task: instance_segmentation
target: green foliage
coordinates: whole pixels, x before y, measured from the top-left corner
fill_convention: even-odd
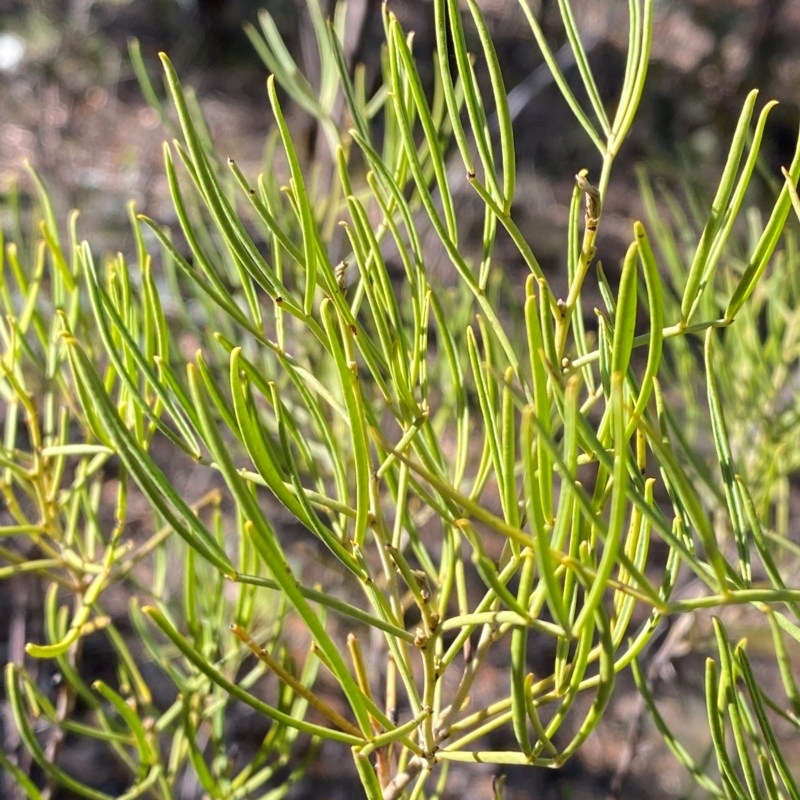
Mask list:
[[[10,520],[4,521],[1,576],[20,592],[23,580],[45,588],[43,630],[46,644],[27,644],[28,655],[51,660],[62,679],[53,693],[43,689],[34,664],[8,663],[5,669],[5,691],[21,739],[49,784],[54,783],[84,797],[112,797],[83,783],[60,768],[54,757],[65,734],[85,737],[109,748],[129,776],[129,788],[117,797],[171,797],[188,770],[214,797],[250,797],[287,764],[307,702],[286,686],[274,707],[255,701],[256,710],[277,720],[250,762],[233,773],[223,726],[235,694],[220,689],[234,680],[242,694],[264,675],[264,664],[242,671],[246,652],[216,631],[234,622],[251,630],[264,643],[278,643],[283,617],[282,601],[270,612],[256,603],[256,585],[242,583],[232,596],[221,573],[174,537],[169,515],[155,514],[143,521],[144,536],[129,531],[130,474],[143,483],[164,477],[147,452],[159,422],[159,395],[150,385],[129,378],[134,361],[129,352],[117,352],[129,342],[141,342],[149,359],[166,350],[168,335],[148,257],[144,255],[141,289],[156,316],[140,316],[133,305],[129,269],[122,255],[112,261],[107,283],[87,291],[77,278],[91,275],[89,250],[78,245],[75,214],[69,221],[70,259],[65,256],[47,195],[35,174],[30,173],[39,190],[43,218],[34,241],[10,243],[4,248],[2,302],[4,429],[1,489]],[[200,552],[235,570],[224,555],[223,542],[239,537],[237,570],[260,574],[257,557],[243,535],[245,520],[227,521],[217,488],[187,506],[170,485],[167,493],[196,524]],[[99,681],[88,686],[82,674],[82,640],[102,631],[117,663],[115,686]],[[144,598],[167,630],[175,614],[183,627],[182,652],[156,639],[139,607]],[[124,586],[136,645],[105,611],[106,597]],[[144,659],[161,669],[175,699],[160,708],[141,670]],[[115,442],[136,436],[138,459],[114,478]],[[0,760],[31,798],[46,797],[3,752]],[[116,326],[95,328],[88,299],[112,309]],[[77,373],[89,369],[89,384],[71,384],[67,367],[70,358]],[[301,680],[312,683],[317,664],[310,660]],[[282,797],[299,774],[268,796]],[[89,723],[76,714],[77,706],[88,708]],[[85,346],[75,352],[72,336],[80,336]],[[91,391],[104,399],[100,406],[91,401]]]
[[[567,0],[558,4],[591,109],[585,110],[561,74],[532,11],[522,7],[565,100],[597,149],[602,169],[595,186],[584,169],[576,174],[564,247],[569,293],[558,299],[514,217],[516,155],[507,97],[494,48],[478,4],[436,0],[436,75],[430,99],[417,70],[411,39],[386,8],[382,85],[369,97],[362,70],[349,71],[342,48],[343,6],[328,25],[309,3],[324,79],[317,89],[305,81],[265,11],[248,35],[272,73],[266,89],[275,119],[265,172],[254,180],[215,154],[194,97],[185,93],[168,57],[161,56],[181,138],[165,148],[165,166],[184,246],[154,220],[131,212],[137,256],[95,259],[70,218],[66,250],[39,178],[42,225],[30,240],[17,233],[3,253],[2,393],[6,404],[1,486],[13,523],[3,526],[3,578],[32,574],[47,587],[43,644],[28,644],[29,657],[54,660],[65,681],[54,704],[21,662],[6,666],[7,693],[21,739],[50,782],[87,797],[107,797],[62,771],[33,726],[102,739],[130,772],[128,796],[172,797],[188,772],[210,798],[280,797],[292,782],[268,783],[304,735],[349,744],[368,798],[440,797],[452,762],[561,766],[601,721],[619,672],[631,668],[664,739],[707,792],[723,798],[799,795],[768,718],[772,712],[797,725],[798,696],[782,636],[798,637],[798,591],[786,587],[795,559],[785,546],[796,406],[780,393],[797,358],[797,286],[778,292],[779,272],[763,277],[783,235],[800,171],[800,146],[766,224],[751,211],[747,242],[738,241],[736,227],[772,103],[765,106],[751,131],[757,93],[748,96],[711,209],[698,226],[664,217],[644,176],[647,225],[634,221],[616,292],[598,267],[603,300],[596,335],[586,329],[583,308],[613,166],[642,98],[652,32],[652,2],[632,0],[627,69],[613,116],[603,105]],[[698,765],[664,725],[638,660],[666,617],[748,603],[767,619],[788,704],[769,698],[756,682],[744,644],[731,648],[721,622],[714,622],[719,659],[708,661],[706,689],[719,781]],[[280,90],[321,125],[332,175],[308,178],[284,114]],[[253,760],[232,769],[224,727],[237,699],[273,720]],[[444,158],[453,148],[484,208],[482,243],[471,253]],[[102,629],[117,653],[118,686],[84,684],[80,670],[82,641]],[[502,289],[495,243],[502,227],[530,271],[522,299]],[[218,489],[186,500],[163,453],[192,460]],[[104,598],[115,585],[129,591],[137,651],[104,611]],[[704,389],[712,440],[695,445],[676,419]],[[299,561],[279,523],[287,511],[326,560],[320,570]],[[178,695],[169,709],[156,708],[140,666],[146,657],[162,668]],[[299,669],[280,648],[285,615],[301,623],[312,649]],[[499,659],[508,663],[507,679],[487,706],[469,706],[477,682]],[[433,278],[423,233],[434,234],[457,277],[456,289]],[[144,537],[128,533],[129,501],[134,485],[152,508]],[[321,668],[340,686],[347,712],[336,710],[315,681]],[[549,672],[533,675],[527,657],[532,646],[555,653]],[[18,767],[1,757],[29,797],[45,796]],[[135,44],[130,51],[147,96],[159,103]],[[773,263],[796,265],[796,241],[789,235]],[[277,677],[270,703],[254,687],[265,672]],[[479,59],[466,52],[465,21],[478,32]],[[486,734],[503,729],[508,748],[485,750]],[[201,346],[191,363],[181,356],[181,336]],[[688,337],[706,336],[701,369]],[[78,698],[91,710],[89,724],[72,718]],[[654,536],[667,548],[666,560],[650,557]],[[162,303],[166,285],[175,293],[169,314]],[[695,578],[676,593],[684,573]],[[251,651],[257,665],[242,673]]]

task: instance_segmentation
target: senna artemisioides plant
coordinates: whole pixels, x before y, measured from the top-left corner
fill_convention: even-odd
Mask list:
[[[32,238],[23,233],[25,220],[13,191],[7,208],[12,240],[2,248],[2,355],[3,433],[1,489],[3,508],[0,578],[12,599],[3,689],[8,712],[0,758],[3,797],[49,798],[58,787],[72,795],[97,799],[188,796],[199,789],[214,797],[283,796],[305,771],[301,761],[287,774],[307,704],[302,688],[313,683],[319,663],[308,659],[294,684],[284,683],[271,705],[248,691],[269,669],[262,663],[244,668],[247,652],[215,631],[233,622],[266,642],[274,642],[277,667],[296,670],[279,641],[286,608],[282,597],[270,607],[256,602],[257,588],[250,582],[231,591],[213,558],[230,570],[262,574],[255,551],[244,534],[244,517],[226,518],[219,489],[209,485],[182,508],[203,533],[206,550],[189,548],[175,534],[176,519],[136,507],[138,494],[131,475],[143,486],[156,468],[146,452],[161,421],[159,390],[132,378],[132,356],[123,349],[108,358],[110,350],[135,341],[151,359],[168,351],[170,338],[149,256],[140,249],[142,278],[138,289],[150,304],[142,317],[134,303],[128,265],[121,254],[108,265],[113,274],[100,291],[121,322],[118,329],[97,325],[90,310],[97,297],[83,283],[82,251],[77,236],[77,214],[69,218],[67,247],[63,247],[47,192],[33,170],[28,170],[38,191],[41,221]],[[236,753],[240,743],[224,732],[237,715],[240,697],[275,725],[250,747],[246,763]],[[154,635],[139,606],[146,601],[185,632],[180,645],[202,660],[202,668]],[[92,403],[89,385],[70,383],[67,362],[73,349],[64,329],[81,341],[80,358],[90,366],[106,401],[102,407]],[[122,430],[142,451],[133,472],[119,463],[115,439]],[[220,553],[237,536],[236,568]],[[118,427],[101,421],[111,408]],[[80,766],[75,753],[95,753]],[[168,486],[164,497],[178,497],[178,487]]]
[[[752,605],[770,628],[791,709],[797,702],[782,635],[797,637],[799,591],[787,587],[789,562],[774,559],[761,485],[751,493],[726,424],[727,375],[719,375],[718,352],[736,326],[780,242],[800,171],[799,146],[766,223],[755,227],[741,263],[728,266],[734,234],[772,104],[756,113],[757,93],[747,97],[708,216],[683,255],[644,182],[648,224],[634,220],[616,291],[595,261],[614,162],[630,129],[644,88],[653,26],[653,2],[631,0],[627,70],[611,111],[602,100],[568,0],[558,4],[588,105],[575,96],[527,3],[522,8],[557,86],[597,152],[596,164],[576,164],[564,250],[567,296],[557,297],[514,213],[516,193],[513,121],[499,61],[478,3],[435,0],[435,76],[432,97],[420,78],[412,39],[386,7],[380,85],[370,96],[362,68],[350,69],[342,45],[346,11],[341,5],[328,25],[313,0],[309,7],[319,51],[321,86],[304,79],[266,11],[247,33],[271,71],[265,96],[275,118],[263,174],[253,177],[216,155],[192,94],[185,92],[168,57],[161,56],[180,137],[164,147],[165,165],[180,232],[145,216],[134,217],[137,267],[121,257],[100,261],[71,233],[70,260],[61,253],[53,220],[43,224],[38,273],[14,272],[21,295],[38,288],[48,252],[57,317],[47,328],[45,311],[7,303],[27,324],[8,328],[4,391],[27,411],[17,358],[34,344],[51,354],[44,374],[69,397],[87,445],[66,445],[69,425],[47,428],[54,445],[31,438],[31,467],[20,467],[12,428],[3,451],[9,498],[46,458],[78,457],[77,475],[98,475],[103,458],[120,460],[118,527],[124,526],[126,492],[135,483],[164,527],[143,545],[145,555],[173,546],[186,565],[183,619],[176,619],[160,590],[134,618],[141,638],[184,695],[183,680],[217,698],[215,713],[233,696],[272,718],[285,756],[298,731],[349,745],[368,798],[441,797],[454,762],[558,767],[571,757],[601,721],[619,672],[630,668],[667,742],[706,790],[720,797],[796,795],[797,790],[771,730],[766,708],[792,716],[757,687],[743,644],[731,649],[722,623],[716,623],[720,666],[710,659],[707,674],[710,731],[721,778],[703,772],[664,725],[639,660],[667,620],[703,610]],[[117,533],[80,545],[68,563],[63,541],[29,520],[7,530],[64,562],[28,568],[57,583],[55,569],[79,570],[73,609],[60,611],[54,589],[48,645],[28,645],[28,654],[73,668],[82,638],[102,624],[102,590],[138,560],[123,554]],[[207,767],[190,711],[168,763],[159,760],[161,736],[173,722],[143,726],[115,689],[97,689],[120,717],[117,721],[93,693],[97,730],[128,724],[115,749],[137,769],[130,797],[159,789],[167,796],[183,755],[210,796],[246,797],[256,765],[233,777]],[[681,349],[666,372],[661,359],[686,337],[704,337],[703,375],[715,463],[706,465],[675,423],[681,409],[664,385],[693,356]],[[152,453],[157,444],[190,456],[233,501],[235,510],[208,523],[201,498],[185,497]],[[278,602],[303,624],[311,649],[300,675],[273,654],[275,633],[255,612]],[[28,720],[46,708],[21,665],[8,667],[15,718],[35,759],[46,761]],[[305,164],[284,113],[285,97],[317,120],[329,153],[315,172]],[[451,162],[460,163],[483,209],[481,244],[468,244]],[[521,297],[507,290],[494,243],[503,228],[529,272]],[[260,700],[236,669],[249,654],[283,686],[277,706]],[[594,332],[586,325],[587,276],[597,268],[603,305]],[[302,530],[303,546],[326,557],[314,568],[285,530],[286,511]],[[343,693],[344,711],[314,685],[318,669],[331,674]],[[96,516],[86,478],[80,481],[72,519]],[[174,292],[174,320],[164,311],[154,258]],[[201,348],[187,364],[175,340],[188,327]],[[130,52],[149,97],[157,97],[135,45]],[[504,680],[487,692],[480,679],[504,664]],[[553,653],[546,669],[531,670],[533,649]],[[453,277],[438,281],[431,266],[444,257]],[[477,31],[478,56],[467,51],[467,26]],[[666,559],[649,554],[655,536],[667,550]],[[42,504],[48,493],[31,486],[29,497]],[[730,724],[737,750],[729,754],[725,730]],[[487,750],[487,735],[507,746]],[[44,407],[59,406],[52,387]],[[71,382],[56,368],[69,362]]]

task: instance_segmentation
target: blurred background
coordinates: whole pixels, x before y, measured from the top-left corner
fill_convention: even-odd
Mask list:
[[[157,113],[145,103],[128,57],[128,39],[137,37],[148,72],[160,89],[158,51],[167,51],[185,85],[194,87],[220,156],[232,156],[249,177],[263,169],[264,136],[272,123],[265,90],[266,69],[242,31],[244,22],[256,24],[259,7],[269,9],[296,58],[313,77],[315,69],[305,0],[0,0],[0,196],[16,180],[28,187],[21,164],[27,158],[50,187],[59,213],[80,207],[79,231],[97,253],[133,249],[126,203],[169,225],[175,221],[163,172],[161,142],[167,137]],[[771,98],[781,102],[770,116],[760,165],[766,178],[751,191],[765,193],[794,153],[800,109],[800,0],[657,0],[652,59],[644,99],[630,137],[616,163],[603,221],[598,253],[612,274],[631,237],[631,220],[641,210],[634,168],[643,163],[652,179],[704,195],[713,193],[744,98],[753,86],[762,90],[758,107]],[[481,0],[518,114],[515,122],[519,177],[514,215],[543,265],[555,275],[564,261],[564,230],[575,173],[585,167],[597,175],[598,157],[549,77],[517,0]],[[688,798],[692,784],[650,727],[638,731],[632,723],[640,712],[632,686],[623,682],[606,718],[581,752],[563,771],[508,770],[507,800],[527,798]],[[667,723],[677,726],[690,753],[705,749],[708,736],[702,697],[703,638],[711,633],[699,626],[691,642],[665,660],[660,700]],[[612,108],[622,81],[628,26],[625,0],[574,0],[573,5],[603,96]],[[308,780],[291,791],[291,799],[360,797],[349,760],[336,748],[326,748]],[[373,83],[377,79],[382,32],[378,0],[351,0],[348,51],[366,64]],[[421,73],[432,81],[433,5],[425,0],[391,1],[388,5],[414,37]],[[569,78],[573,79],[556,0],[531,0]],[[453,782],[454,797],[489,799],[490,767]],[[315,122],[289,109],[292,128],[306,160],[314,160]],[[460,213],[470,214],[471,189],[464,184],[459,192]],[[252,730],[234,732],[245,740]],[[0,596],[0,612],[10,599]],[[515,281],[525,276],[510,269]]]

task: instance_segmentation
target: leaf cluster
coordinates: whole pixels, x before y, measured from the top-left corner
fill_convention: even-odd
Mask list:
[[[603,103],[568,0],[557,3],[589,106],[575,96],[527,3],[522,8],[556,84],[597,151],[599,178],[576,172],[565,242],[566,298],[556,296],[514,214],[516,171],[512,118],[496,52],[478,4],[434,0],[437,57],[432,95],[420,78],[411,37],[385,8],[381,81],[374,92],[343,51],[344,5],[327,24],[315,2],[308,3],[323,76],[319,88],[305,80],[266,11],[247,34],[271,71],[266,94],[275,119],[262,173],[254,179],[217,156],[196,101],[163,54],[165,85],[178,119],[163,158],[180,231],[130,211],[137,256],[96,259],[70,219],[65,250],[45,190],[38,185],[43,219],[29,246],[8,245],[3,266],[2,390],[7,405],[0,486],[14,522],[0,530],[19,544],[1,549],[5,578],[31,574],[47,584],[45,643],[26,646],[29,657],[54,660],[65,680],[62,705],[46,697],[29,666],[7,665],[7,692],[20,737],[49,780],[90,798],[107,796],[66,774],[43,746],[31,721],[105,740],[132,775],[124,797],[173,796],[178,778],[190,772],[209,797],[281,796],[292,781],[268,788],[301,735],[348,744],[368,798],[441,797],[454,762],[562,766],[601,723],[619,673],[629,668],[668,744],[707,792],[720,797],[795,797],[798,792],[768,715],[797,724],[797,696],[783,637],[798,638],[798,590],[790,588],[794,559],[785,541],[794,405],[786,406],[747,455],[747,430],[730,423],[730,403],[752,401],[769,375],[773,407],[795,353],[797,310],[764,277],[768,264],[796,261],[794,238],[779,249],[800,176],[800,144],[765,223],[752,211],[744,243],[736,231],[772,103],[753,122],[758,94],[747,97],[715,197],[697,220],[668,219],[643,174],[647,223],[633,221],[618,286],[613,289],[595,259],[614,162],[633,122],[644,87],[653,27],[653,2],[631,0],[627,67],[612,115]],[[669,618],[750,605],[767,619],[788,705],[769,697],[756,682],[744,643],[731,648],[721,622],[714,623],[719,663],[709,659],[706,682],[711,740],[720,780],[693,760],[662,721],[641,661]],[[139,642],[179,692],[168,710],[156,709],[131,646],[103,609],[104,594],[120,582],[148,598],[129,611]],[[273,720],[253,760],[232,770],[223,726],[235,699]],[[305,170],[284,111],[287,97],[320,124],[331,175]],[[83,684],[79,667],[82,640],[102,628],[118,654],[119,686]],[[205,498],[186,498],[156,454],[159,446],[192,459],[217,487]],[[483,208],[481,245],[469,247],[447,158],[451,152]],[[705,393],[712,459],[703,458],[678,418],[695,404],[698,385]],[[278,653],[284,610],[300,623],[311,645],[301,668]],[[496,244],[503,234],[530,272],[520,295],[505,290]],[[127,536],[129,490],[135,485],[153,512],[144,541]],[[300,559],[281,522],[289,513],[306,544],[326,555],[320,571]],[[456,289],[436,279],[427,238],[433,237],[457,279]],[[584,309],[592,268],[598,273],[602,306],[591,331]],[[135,43],[130,53],[146,95],[169,121]],[[505,682],[482,705],[479,680],[507,663]],[[32,798],[44,796],[18,763],[2,761]],[[255,684],[266,673],[277,678],[276,701],[263,701]],[[92,723],[75,723],[70,712],[78,696],[92,709]],[[339,707],[320,687],[322,669],[342,691]],[[547,670],[531,671],[530,650],[553,652]],[[477,31],[478,59],[467,51],[465,24]],[[487,737],[503,731],[505,749],[486,749]],[[192,360],[182,355],[187,338],[200,346]],[[180,564],[181,582],[169,581],[170,564]],[[103,471],[113,459],[120,476],[111,481]],[[702,359],[691,341],[703,335]]]

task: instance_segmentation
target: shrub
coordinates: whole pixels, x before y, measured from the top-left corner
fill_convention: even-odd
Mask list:
[[[266,87],[276,124],[268,139],[266,169],[255,181],[216,155],[192,94],[186,95],[167,56],[161,56],[181,138],[163,151],[180,234],[130,210],[137,256],[96,259],[70,216],[65,247],[45,189],[35,175],[42,219],[26,240],[19,219],[4,255],[2,392],[6,403],[1,486],[7,507],[4,579],[33,574],[44,587],[42,637],[6,665],[6,692],[19,737],[40,773],[0,752],[0,762],[29,797],[44,798],[55,784],[84,797],[283,797],[308,762],[289,761],[301,736],[349,745],[368,798],[441,797],[453,763],[560,767],[601,722],[618,674],[629,668],[665,741],[708,793],[721,797],[800,796],[770,720],[775,715],[796,726],[800,705],[783,637],[798,638],[798,591],[786,586],[794,570],[785,513],[796,405],[781,398],[779,377],[796,358],[796,280],[762,276],[781,241],[800,172],[799,147],[766,223],[752,213],[746,245],[735,229],[772,104],[765,105],[751,131],[757,93],[747,97],[713,203],[697,234],[685,219],[667,220],[643,176],[647,224],[634,222],[616,291],[594,260],[612,168],[633,121],[644,86],[652,31],[652,2],[632,2],[627,69],[613,116],[604,107],[567,1],[558,4],[592,114],[567,84],[532,12],[522,5],[554,80],[600,156],[597,180],[582,168],[575,177],[565,241],[566,298],[557,297],[515,217],[515,159],[511,112],[493,43],[477,3],[467,2],[480,57],[468,54],[464,21],[456,0],[436,0],[435,82],[430,100],[417,70],[410,37],[386,8],[382,84],[368,97],[363,71],[349,69],[342,48],[343,6],[326,25],[316,3],[309,4],[322,67],[318,89],[303,79],[266,12],[248,34],[272,73]],[[694,759],[663,724],[647,677],[646,650],[670,619],[747,603],[768,624],[787,700],[773,700],[756,679],[744,642],[732,645],[719,618],[714,623],[718,655],[705,668],[709,718],[717,771]],[[100,740],[115,754],[126,775],[108,786],[70,773],[56,756],[65,735]],[[283,112],[278,89],[318,121],[332,173],[308,179]],[[469,246],[444,157],[453,149],[484,209],[480,245]],[[272,720],[262,742],[245,756],[233,753],[234,699]],[[115,679],[87,684],[80,654],[89,637],[102,631],[115,656]],[[703,380],[708,404],[710,464],[678,420]],[[522,297],[507,289],[495,247],[506,236],[530,271]],[[458,281],[444,285],[433,276],[422,233],[432,231]],[[783,416],[730,424],[728,408],[758,397]],[[603,306],[591,331],[585,314],[589,275],[596,265]],[[178,483],[186,457],[212,488],[204,495]],[[283,627],[302,628],[311,647],[299,667]],[[130,51],[147,96],[161,108],[135,44]],[[106,609],[130,594],[129,631]],[[168,679],[169,703],[154,700],[153,665]],[[791,235],[776,258],[793,267],[797,248]],[[191,362],[181,354],[187,339],[200,345]],[[49,670],[61,678],[51,693],[41,679]],[[300,558],[296,538],[322,563]],[[700,363],[689,338],[705,337]],[[332,676],[341,694],[332,698],[323,675]],[[487,750],[488,734],[509,746]]]

